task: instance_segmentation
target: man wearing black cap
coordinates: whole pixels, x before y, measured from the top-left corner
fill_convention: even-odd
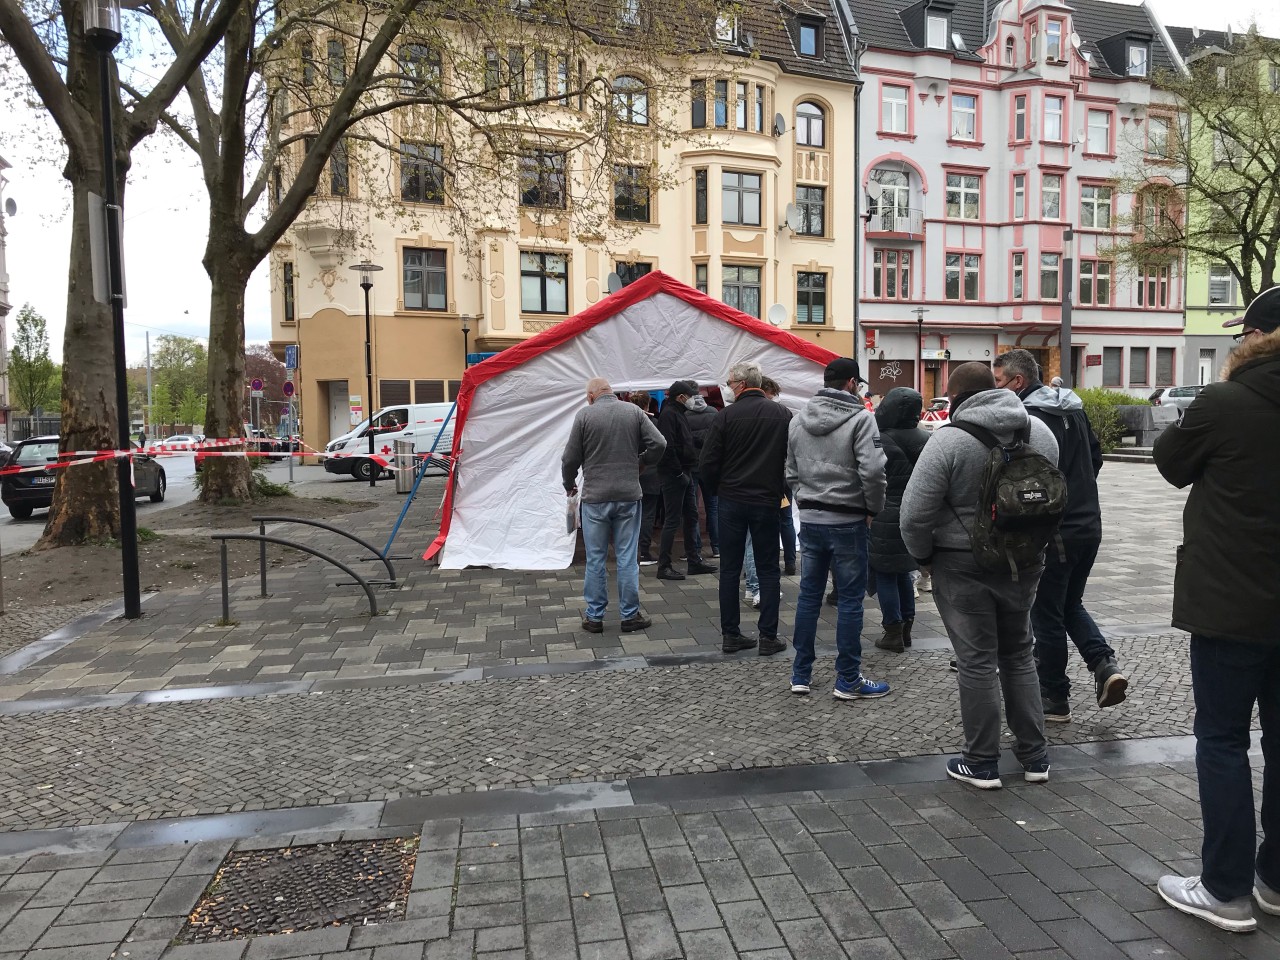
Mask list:
[[[1259,293],[1242,316],[1223,325],[1243,327],[1223,369],[1223,381],[1206,386],[1178,421],[1157,439],[1153,453],[1162,476],[1179,488],[1193,485],[1184,510],[1184,544],[1178,549],[1172,625],[1189,632],[1192,689],[1195,701],[1196,760],[1203,820],[1202,875],[1195,877],[1164,876],[1157,891],[1172,907],[1234,933],[1257,929],[1250,897],[1265,914],[1280,915],[1280,500],[1275,489],[1280,464],[1280,285]],[[1262,729],[1262,846],[1257,848],[1254,797],[1249,757],[1251,717],[1256,703]]]
[[[666,450],[658,466],[658,474],[662,487],[664,519],[660,540],[657,577],[668,580],[682,580],[686,577],[672,566],[672,551],[677,530],[683,521],[684,545],[688,559],[687,571],[690,575],[716,572],[716,567],[705,562],[698,552],[697,510],[692,478],[697,466],[697,452],[686,416],[686,404],[699,393],[695,383],[685,380],[676,380],[670,387],[659,415],[657,425],[667,442]]]

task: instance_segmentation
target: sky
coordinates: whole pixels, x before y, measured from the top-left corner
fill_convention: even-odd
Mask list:
[[[125,198],[126,346],[130,366],[145,362],[145,338],[171,334],[208,338],[209,282],[201,262],[207,231],[207,204],[194,153],[172,140],[158,135],[149,138],[135,153]],[[49,139],[53,134],[48,118],[14,103],[0,120],[0,152],[11,165],[5,195],[17,204],[17,215],[6,219],[12,317],[28,301],[48,320],[51,355],[61,361],[70,234],[69,191],[61,175],[63,156]],[[1203,0],[1151,0],[1164,24],[1222,29],[1229,25],[1239,30],[1255,19],[1263,33],[1280,38],[1280,3],[1257,0],[1223,0],[1206,6]],[[270,338],[270,292],[265,261],[252,278],[246,298],[246,341],[263,343]]]

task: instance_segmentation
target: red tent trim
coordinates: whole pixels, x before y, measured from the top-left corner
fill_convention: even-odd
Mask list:
[[[494,377],[513,369],[585,332],[629,307],[658,293],[667,293],[712,316],[824,366],[838,355],[789,332],[750,316],[690,287],[661,271],[654,271],[574,316],[468,369],[465,373],[456,403],[453,447],[439,534],[423,554],[423,560],[430,560],[443,548],[450,527],[457,466],[467,415],[477,388]]]

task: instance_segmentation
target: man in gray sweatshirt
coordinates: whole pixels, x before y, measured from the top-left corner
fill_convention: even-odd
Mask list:
[[[989,572],[979,567],[972,554],[970,533],[976,513],[981,479],[991,453],[983,442],[964,430],[948,426],[935,432],[924,448],[905,491],[901,507],[901,532],[905,545],[923,571],[932,568],[935,601],[955,651],[965,743],[963,754],[948,761],[947,775],[985,790],[1002,787],[999,771],[1002,690],[1008,725],[1015,738],[1014,750],[1027,782],[1047,782],[1049,770],[1038,676],[1032,652],[1030,613],[1043,566],[1020,571],[1016,580],[1010,571]],[[1009,391],[997,389],[992,371],[985,363],[964,363],[949,376],[948,389],[952,423],[967,422],[991,431],[1002,444],[1012,443],[1017,432],[1030,429],[1029,446],[1056,465],[1059,449],[1051,431],[1038,419],[1030,418],[1019,398]]]
[[[562,481],[569,497],[579,492],[578,473],[582,469],[581,506],[582,532],[587,561],[584,589],[586,609],[582,625],[583,631],[601,634],[608,598],[606,565],[609,542],[613,540],[623,633],[644,630],[652,624],[639,608],[639,572],[637,556],[642,496],[640,477],[641,467],[655,464],[665,452],[666,440],[647,414],[636,406],[619,400],[605,379],[594,378],[587,382],[587,407],[577,413],[562,458]]]

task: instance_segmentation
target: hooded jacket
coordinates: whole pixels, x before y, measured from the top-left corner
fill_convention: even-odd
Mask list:
[[[791,412],[783,405],[769,400],[759,388],[748,388],[731,404],[717,414],[706,436],[698,468],[701,481],[718,496],[749,505],[779,507],[784,496],[783,473],[786,455],[788,422],[792,420]]]
[[[885,458],[876,422],[859,397],[839,390],[822,388],[791,421],[787,443],[786,478],[800,510],[819,510],[850,515],[850,522],[879,512],[884,507],[886,487]]]
[[[691,398],[686,410],[686,422],[689,426],[694,447],[696,451],[701,451],[704,447],[707,436],[718,413],[716,409],[710,406],[703,396],[699,395]]]
[[[899,387],[891,390],[880,403],[875,415],[886,459],[887,492],[883,510],[877,514],[871,526],[869,556],[871,569],[885,573],[906,573],[916,569],[916,564],[903,543],[899,527],[902,497],[915,465],[930,435],[918,427],[923,405],[921,394],[910,388]]]
[[[668,396],[662,405],[656,424],[666,441],[666,449],[658,465],[658,477],[674,477],[684,473],[691,473],[696,469],[697,455],[689,425],[687,421],[686,408],[672,396]]]
[[[1103,464],[1100,446],[1086,415],[1081,399],[1070,389],[1049,387],[1036,382],[1019,395],[1031,416],[1043,422],[1053,434],[1059,448],[1058,466],[1065,477],[1068,489],[1068,503],[1059,532],[1064,541],[1088,541],[1102,539],[1102,523],[1097,478]]]
[[[919,563],[927,564],[935,551],[970,552],[970,531],[976,511],[981,477],[991,453],[981,441],[961,429],[943,427],[934,432],[921,454],[904,493],[901,510],[901,534],[908,551]],[[996,388],[976,393],[950,413],[952,421],[975,423],[994,433],[1002,443],[1011,443],[1016,432],[1030,425],[1030,447],[1057,465],[1058,446],[1048,426],[1030,416],[1019,398],[1009,390]]]
[[[1280,645],[1280,503],[1275,489],[1280,466],[1280,338],[1280,331],[1251,337],[1227,357],[1222,381],[1206,386],[1186,410],[1181,421],[1165,430],[1154,444],[1154,458],[1163,477],[1179,488],[1192,485],[1183,514],[1184,541],[1177,554],[1172,625],[1200,636]]]

